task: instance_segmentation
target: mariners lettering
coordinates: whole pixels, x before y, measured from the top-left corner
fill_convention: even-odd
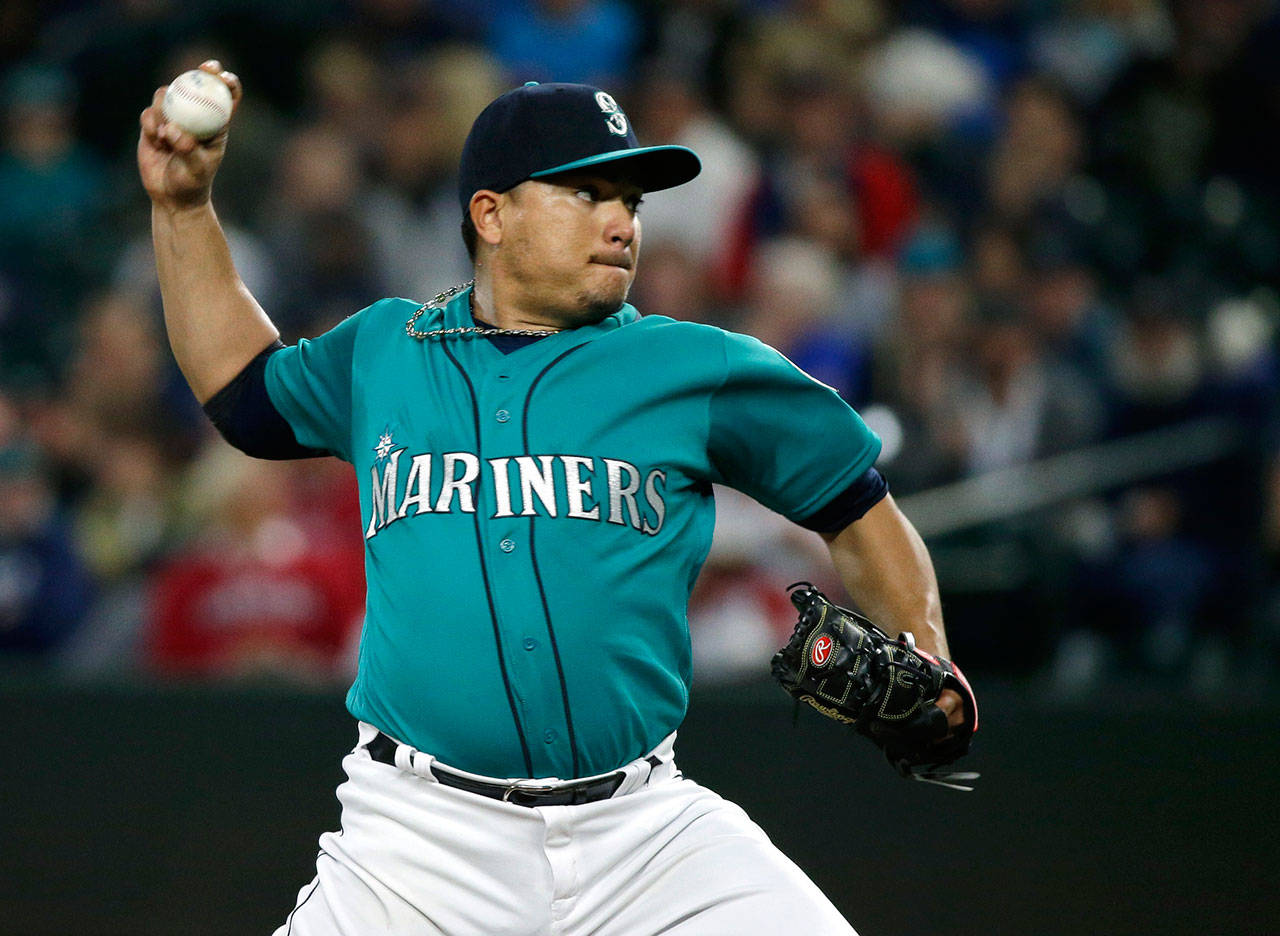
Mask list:
[[[471,453],[460,452],[443,454],[443,472],[444,480],[435,509],[438,512],[451,512],[455,491],[459,496],[459,512],[475,513],[473,485],[479,474],[479,460]],[[463,473],[461,477],[455,477],[457,465],[462,465]]]
[[[541,466],[535,467],[534,459],[526,455],[515,458],[519,469],[522,504],[521,516],[534,516],[537,512],[533,505],[533,496],[536,494],[548,516],[554,517],[558,516],[553,469],[554,456],[537,456]]]
[[[594,463],[592,459],[579,456],[560,456],[565,466],[568,504],[568,516],[583,519],[599,519],[600,513],[598,504],[586,509],[583,498],[590,498],[592,491],[591,478],[582,478],[582,472],[594,470]]]
[[[410,506],[416,506],[416,514],[431,512],[430,488],[431,476],[431,456],[427,454],[414,456],[406,484],[404,497],[395,517],[400,518],[407,516]]]
[[[635,496],[639,489],[641,482],[640,472],[632,465],[624,461],[607,458],[603,460],[608,472],[609,510],[608,522],[618,524],[630,523],[633,528],[641,529],[641,522]],[[627,511],[627,519],[623,518],[622,508],[625,501]],[[623,481],[623,473],[626,473],[627,481]]]
[[[645,481],[646,500],[656,514],[656,525],[651,526],[646,518],[642,532],[653,535],[659,531],[665,518],[665,504],[657,485],[660,480],[665,486],[666,474],[658,469],[650,472]]]
[[[482,460],[468,452],[408,454],[403,447],[382,453],[370,468],[370,506],[365,535],[369,540],[391,524],[407,518],[436,514],[485,512],[493,519],[521,516],[598,521],[628,527],[654,537],[663,527],[666,511],[665,497],[667,473],[660,469],[645,470],[624,460],[573,455],[523,455]]]
[[[511,459],[507,458],[489,459],[489,464],[492,470],[494,479],[494,491],[496,507],[493,518],[502,518],[514,516],[511,506],[509,478],[507,466]]]
[[[374,508],[365,536],[369,539],[381,528],[398,517],[388,515],[389,505],[394,503],[397,487],[398,465],[403,448],[390,453],[384,465],[380,477],[376,463],[373,469],[372,478],[371,498]]]

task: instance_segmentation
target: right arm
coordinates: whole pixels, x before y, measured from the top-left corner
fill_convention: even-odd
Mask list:
[[[165,88],[159,88],[140,118],[141,130],[138,146],[138,164],[142,183],[152,202],[152,232],[167,333],[176,361],[197,399],[204,404],[235,377],[265,348],[279,338],[278,331],[238,276],[211,201],[211,183],[226,150],[227,130],[202,143],[165,120],[161,108]],[[237,107],[241,97],[240,81],[213,61],[200,66],[228,83]]]

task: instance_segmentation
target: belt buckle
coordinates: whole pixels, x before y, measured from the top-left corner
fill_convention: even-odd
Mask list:
[[[501,798],[502,802],[506,803],[510,802],[510,797],[517,792],[526,792],[534,794],[549,793],[554,792],[561,788],[554,784],[536,784],[514,783],[507,786],[506,787]]]

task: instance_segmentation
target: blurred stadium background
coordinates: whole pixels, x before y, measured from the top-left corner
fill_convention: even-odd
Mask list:
[[[144,197],[132,162],[139,113],[158,84],[212,56],[240,74],[247,92],[214,193],[241,274],[289,340],[319,332],[383,295],[423,299],[470,277],[456,218],[453,171],[470,120],[496,93],[525,80],[591,81],[612,91],[646,142],[684,142],[704,157],[698,181],[645,200],[643,267],[631,300],[642,310],[752,332],[843,393],[886,440],[880,468],[929,543],[939,571],[953,653],[990,700],[975,760],[990,782],[967,800],[907,789],[808,717],[792,732],[789,706],[767,683],[767,657],[791,629],[783,585],[807,577],[836,589],[818,539],[723,491],[715,546],[690,608],[697,678],[684,765],[742,803],[821,881],[865,936],[895,931],[881,893],[926,890],[902,933],[1275,933],[1280,735],[1280,344],[1280,13],[1274,0],[239,0],[4,0],[0,20],[0,711],[7,743],[0,778],[0,933],[269,932],[309,874],[310,841],[336,822],[337,759],[351,740],[340,697],[352,673],[363,592],[360,525],[350,468],[331,459],[271,465],[238,456],[212,432],[173,364],[163,336]],[[827,759],[816,777],[784,768],[802,754]],[[793,809],[822,813],[820,848],[781,793]],[[864,790],[886,808],[846,807]],[[891,805],[924,824],[903,831]]]

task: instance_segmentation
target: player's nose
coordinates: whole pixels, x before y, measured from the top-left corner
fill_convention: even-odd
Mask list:
[[[611,246],[626,248],[630,246],[636,237],[637,227],[636,217],[633,211],[620,200],[615,199],[608,202],[608,210],[604,232],[605,238]]]

